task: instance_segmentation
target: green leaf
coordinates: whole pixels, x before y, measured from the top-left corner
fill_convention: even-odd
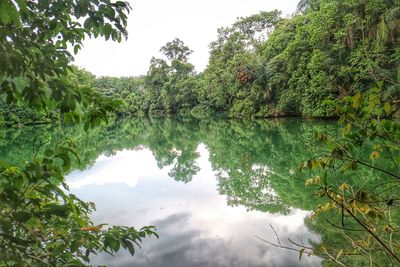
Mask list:
[[[106,40],[108,40],[110,38],[112,30],[112,28],[110,24],[105,24],[102,31],[102,35],[104,35]]]
[[[75,45],[74,48],[74,54],[77,54],[81,47],[79,46],[81,45]]]
[[[4,24],[8,24],[12,22],[18,27],[20,27],[22,26],[19,13],[16,8],[14,4],[10,1],[6,0],[2,0],[1,2],[0,0],[0,21]]]
[[[104,245],[106,248],[110,248],[111,250],[115,252],[119,250],[120,246],[120,241],[111,236],[106,236],[104,241]]]
[[[64,205],[51,204],[47,206],[45,210],[45,213],[51,215],[56,215],[60,217],[66,217],[69,215],[70,211],[70,210],[69,206],[65,205]]]
[[[388,102],[387,101],[384,105],[384,110],[388,116],[391,112],[391,104]]]
[[[355,109],[359,109],[357,108],[361,107],[362,101],[362,95],[359,91],[357,94],[353,96],[352,101],[352,107]]]
[[[11,3],[9,1],[5,1],[4,0],[0,1],[0,22],[2,22],[4,24],[9,24],[7,23],[11,22],[10,7]]]
[[[134,245],[130,242],[128,241],[126,244],[130,254],[133,256],[135,253]]]
[[[126,2],[124,1],[117,1],[113,4],[120,7],[126,7]]]
[[[79,248],[79,244],[78,240],[75,240],[71,243],[70,248],[71,252],[73,253],[77,252]]]
[[[87,18],[84,22],[84,28],[88,30],[92,28],[94,24],[92,19],[91,18]]]

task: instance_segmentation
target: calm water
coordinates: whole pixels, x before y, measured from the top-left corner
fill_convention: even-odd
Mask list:
[[[1,130],[1,158],[18,164],[31,158],[37,140],[46,140],[49,147],[70,135],[75,141],[83,163],[66,176],[72,192],[85,200],[95,202],[98,210],[93,214],[94,222],[136,226],[155,225],[161,239],[152,238],[146,239],[141,250],[133,257],[122,251],[115,258],[105,255],[93,258],[93,265],[104,264],[111,266],[296,266],[321,266],[320,258],[304,256],[300,262],[298,253],[273,247],[261,241],[257,237],[276,242],[276,238],[269,225],[274,227],[282,242],[289,245],[288,239],[307,244],[320,243],[322,232],[307,219],[316,203],[312,197],[312,190],[304,187],[303,178],[297,171],[297,166],[310,155],[307,144],[314,131],[322,128],[329,131],[334,126],[312,122],[302,122],[296,119],[284,120],[242,121],[210,120],[205,121],[165,119],[153,120],[123,119],[85,133],[81,127],[39,127]]]

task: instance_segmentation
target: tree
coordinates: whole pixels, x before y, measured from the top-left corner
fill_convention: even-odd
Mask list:
[[[394,96],[400,95],[400,88],[397,82],[400,76],[399,45],[400,28],[399,27],[400,4],[398,0],[377,0],[364,2],[355,0],[305,0],[299,2],[299,10],[291,17],[282,19],[280,11],[261,12],[247,17],[241,17],[230,26],[218,29],[218,38],[210,44],[210,54],[209,63],[203,73],[195,75],[188,58],[192,52],[181,40],[175,39],[160,48],[165,57],[151,60],[146,84],[141,93],[143,101],[136,101],[140,106],[139,110],[155,115],[179,113],[204,114],[215,112],[221,112],[230,117],[263,117],[294,116],[327,117],[335,116],[334,110],[338,100],[358,90],[366,91],[377,81],[384,81],[386,90]],[[136,95],[131,99],[141,98]]]
[[[264,78],[262,61],[255,53],[265,41],[269,35],[281,19],[280,12],[275,10],[270,12],[261,12],[258,14],[243,18],[240,18],[230,27],[218,29],[218,39],[210,44],[211,52],[208,66],[204,72],[202,87],[198,89],[199,94],[206,97],[200,105],[210,105],[213,110],[226,112],[233,117],[247,117],[256,116],[263,111],[263,107],[267,102],[269,97]]]
[[[44,110],[55,107],[67,120],[79,121],[85,113],[87,128],[107,118],[107,112],[115,108],[115,103],[103,97],[86,83],[88,75],[74,76],[70,63],[73,59],[69,47],[77,54],[86,36],[102,36],[108,39],[119,41],[126,36],[127,14],[130,9],[128,3],[120,1],[113,3],[107,0],[68,1],[48,1],[0,0],[0,57],[2,61],[0,68],[0,91],[6,102],[12,104],[23,101],[33,108]],[[62,189],[69,189],[64,182],[64,174],[71,169],[72,158],[79,158],[74,149],[73,143],[68,139],[64,139],[53,147],[46,150],[44,154],[37,153],[43,144],[42,139],[34,143],[35,151],[32,160],[16,167],[1,161],[0,168],[0,251],[0,265],[11,266],[39,265],[44,266],[69,265],[80,266],[89,261],[89,255],[104,251],[112,254],[121,248],[128,249],[133,256],[135,246],[146,236],[154,234],[154,227],[147,227],[137,230],[131,227],[115,226],[105,229],[104,225],[94,225],[89,216],[94,209],[94,204],[84,202]],[[22,78],[27,81],[20,91],[16,84],[17,80]]]
[[[188,62],[188,57],[192,52],[180,39],[175,39],[169,42],[159,50],[165,55],[166,59],[158,59],[153,57],[151,60],[149,70],[145,80],[145,106],[146,112],[153,115],[170,114],[175,114],[179,112],[185,112],[193,107],[196,101],[194,91],[196,82],[195,78],[194,66]]]
[[[165,46],[163,46],[160,50],[168,59],[169,60],[174,61],[172,60],[182,61],[186,62],[188,60],[188,56],[194,52],[188,48],[188,47],[184,45],[183,41],[177,38],[176,38],[170,42],[167,42]]]
[[[127,24],[127,17],[130,7],[128,3],[122,1],[112,2],[105,0],[77,1],[73,0],[63,1],[50,1],[46,0],[36,1],[14,1],[7,0],[1,1],[0,14],[0,55],[2,62],[0,68],[1,94],[5,95],[7,104],[15,103],[21,100],[38,109],[45,109],[49,106],[49,102],[56,102],[58,109],[63,113],[76,112],[80,104],[91,109],[88,113],[90,119],[94,119],[94,115],[104,117],[104,112],[112,109],[112,104],[102,99],[90,88],[81,88],[77,90],[66,77],[71,68],[69,63],[73,60],[73,56],[69,50],[73,50],[75,54],[81,49],[83,40],[87,37],[96,37],[101,36],[108,40],[121,41],[123,37],[127,37],[127,32],[125,28]],[[17,90],[14,79],[21,76],[29,82],[25,87]],[[104,107],[103,109],[97,108],[89,103],[95,103]]]

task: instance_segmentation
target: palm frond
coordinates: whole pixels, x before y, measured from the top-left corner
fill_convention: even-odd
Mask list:
[[[378,44],[381,44],[387,41],[389,37],[389,28],[387,24],[385,18],[384,20],[383,16],[380,22],[377,27],[377,40]]]

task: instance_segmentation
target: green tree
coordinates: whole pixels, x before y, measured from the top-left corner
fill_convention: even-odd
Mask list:
[[[188,57],[192,52],[180,39],[175,39],[169,42],[159,50],[164,54],[167,59],[157,59],[153,57],[151,61],[148,73],[145,80],[145,96],[144,107],[146,112],[153,115],[170,114],[175,114],[179,112],[184,112],[189,110],[195,105],[196,99],[194,92],[196,85],[194,66],[188,62]]]
[[[377,81],[384,81],[386,90],[396,97],[400,94],[398,82],[400,78],[399,26],[400,4],[398,0],[378,0],[363,2],[352,0],[305,0],[299,2],[298,10],[292,17],[282,18],[279,11],[263,12],[239,19],[230,26],[218,30],[218,38],[210,44],[210,54],[209,63],[204,72],[196,75],[188,59],[192,51],[179,39],[168,42],[160,51],[166,55],[164,59],[152,58],[145,84],[139,92],[132,94],[130,107],[140,112],[155,115],[186,113],[197,115],[220,112],[230,117],[266,117],[289,116],[328,117],[335,116],[334,109],[338,101],[358,90],[365,91]]]
[[[114,3],[107,1],[15,1],[1,1],[0,26],[0,55],[3,63],[0,67],[1,92],[8,104],[23,100],[31,106],[38,109],[46,109],[52,101],[62,113],[72,113],[77,111],[80,104],[89,109],[88,118],[94,120],[95,116],[104,118],[104,112],[113,108],[112,104],[99,96],[90,88],[80,88],[79,90],[66,78],[71,68],[69,63],[73,60],[72,50],[76,53],[81,49],[83,40],[87,37],[96,37],[100,36],[120,42],[127,34],[125,29],[127,22],[127,13],[131,9],[126,2],[118,1]],[[26,85],[18,91],[14,79],[21,77],[27,80]],[[103,105],[103,109],[98,107]]]
[[[187,61],[189,56],[193,51],[188,48],[180,39],[177,38],[170,42],[167,42],[165,46],[163,46],[160,50],[168,59],[168,60],[172,61],[176,60],[177,61]]]
[[[73,58],[67,47],[71,47],[77,54],[86,36],[102,36],[108,39],[119,41],[126,36],[127,14],[130,9],[128,3],[120,1],[112,2],[106,0],[70,1],[12,1],[6,0],[0,2],[0,57],[2,61],[0,68],[0,90],[7,104],[14,104],[22,100],[30,107],[40,110],[56,109],[68,120],[78,121],[84,113],[86,120],[86,127],[92,126],[107,118],[107,112],[114,109],[115,103],[99,94],[90,87],[91,76],[83,72],[76,74],[70,64]],[[80,200],[62,189],[69,189],[64,182],[64,174],[70,170],[72,158],[78,158],[73,145],[68,139],[64,139],[43,154],[34,153],[30,161],[16,166],[1,162],[0,167],[0,251],[0,265],[12,266],[38,265],[43,266],[69,265],[80,266],[89,261],[89,255],[104,251],[112,254],[122,248],[127,249],[133,254],[135,245],[148,235],[155,234],[152,227],[147,227],[137,230],[131,227],[115,226],[105,229],[104,225],[94,225],[89,216],[94,209],[94,205]],[[27,82],[21,88],[17,88],[16,81],[22,78]],[[35,150],[41,147],[43,142],[39,142]]]
[[[218,39],[210,44],[211,50],[209,64],[207,68],[204,72],[202,87],[198,89],[199,98],[203,98],[199,105],[211,105],[213,110],[227,112],[232,116],[256,116],[262,109],[264,104],[268,101],[269,97],[267,88],[265,87],[262,62],[256,57],[254,52],[265,40],[274,27],[281,20],[279,11],[274,11],[270,12],[265,12],[244,18],[239,18],[231,27],[218,29]]]

